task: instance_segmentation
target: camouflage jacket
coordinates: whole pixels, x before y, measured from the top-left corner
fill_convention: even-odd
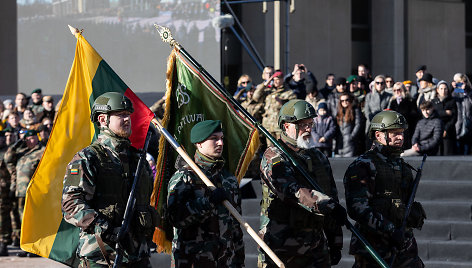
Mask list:
[[[4,160],[4,155],[8,147],[4,147],[0,149],[0,197],[7,196],[8,196],[10,185],[11,179],[10,174],[7,168],[7,166]]]
[[[241,105],[244,108],[259,122],[261,122],[262,118],[262,115],[264,111],[264,103],[260,103],[252,99],[247,98],[247,99],[242,102]]]
[[[8,149],[4,156],[4,159],[7,164],[8,171],[11,175],[11,181],[10,190],[15,192],[15,197],[25,197],[27,188],[30,181],[40,161],[46,147],[41,143],[39,143],[34,147],[30,149],[25,147],[25,142],[21,140],[15,144]]]
[[[270,132],[282,132],[278,126],[278,114],[282,106],[289,100],[296,98],[296,94],[291,90],[288,90],[282,87],[275,89],[271,88],[272,91],[268,93],[265,99],[265,104],[264,109],[265,111],[263,115],[262,121],[262,125]]]
[[[185,258],[185,255],[194,255],[209,256],[210,261],[218,261],[218,267],[244,267],[244,253],[243,234],[240,226],[237,221],[222,204],[215,205],[208,200],[211,192],[197,175],[185,164],[173,175],[168,184],[168,195],[167,204],[169,220],[174,227],[173,250],[173,258]],[[241,197],[237,179],[227,171],[223,169],[224,160],[212,160],[195,151],[195,162],[215,185],[216,187],[224,189],[229,197],[228,201],[241,213]]]
[[[136,170],[139,155],[137,150],[131,147],[128,139],[118,137],[106,129],[102,130],[96,141],[76,154],[68,165],[66,171],[62,199],[62,210],[65,221],[75,226],[80,227],[79,244],[77,251],[78,255],[100,264],[106,264],[105,260],[97,242],[97,236],[103,240],[105,249],[112,257],[115,253],[115,242],[107,235],[116,235],[121,225],[126,205],[134,179],[133,175]],[[148,257],[150,253],[148,244],[157,225],[159,220],[154,208],[149,205],[153,186],[152,171],[146,160],[137,185],[135,210],[127,233],[121,241],[124,249],[123,263],[135,262]]]
[[[341,226],[337,226],[329,214],[338,200],[336,187],[329,162],[325,155],[315,148],[295,152],[285,145],[287,151],[302,165],[326,194],[314,190],[295,169],[281,150],[274,146],[268,148],[265,152],[261,162],[263,197],[261,204],[260,235],[264,236],[269,235],[277,238],[279,233],[291,233],[291,234],[316,231],[321,235],[317,238],[324,240],[323,230],[331,247],[342,248],[342,233]],[[299,249],[306,245],[300,245],[294,252],[300,253]],[[319,241],[307,241],[312,245]],[[284,145],[283,141],[279,142]]]
[[[410,166],[403,161],[391,148],[375,142],[371,149],[359,157],[348,167],[344,177],[347,210],[351,218],[356,221],[356,226],[365,237],[378,252],[382,256],[387,256],[392,249],[390,242],[390,238],[395,229],[400,227],[405,205],[411,192],[411,185],[413,178]],[[350,254],[358,254],[368,256],[367,252],[359,240],[354,236],[352,236],[350,250]],[[413,239],[413,233],[411,228],[407,228],[405,236],[407,237],[407,244],[417,246]]]

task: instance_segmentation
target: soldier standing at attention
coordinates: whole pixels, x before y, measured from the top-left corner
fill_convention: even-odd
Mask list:
[[[26,130],[23,134],[23,138],[9,148],[5,154],[4,159],[7,164],[8,170],[11,176],[10,190],[16,198],[13,207],[17,212],[21,221],[23,217],[27,187],[40,161],[45,149],[45,147],[39,140],[36,130]],[[36,257],[37,255],[23,251],[17,254],[17,256],[22,257]],[[20,230],[15,228],[14,235],[20,237]],[[15,227],[19,228],[21,225]]]
[[[412,209],[408,219],[405,233],[400,229],[409,197],[411,193],[413,178],[411,168],[400,156],[404,139],[404,132],[408,127],[405,118],[397,112],[385,110],[375,115],[370,124],[369,132],[373,143],[372,148],[355,160],[348,168],[344,177],[347,210],[351,218],[356,221],[356,227],[386,262],[390,262],[393,253],[397,250],[397,257],[392,267],[425,267],[418,255],[418,251],[412,228],[421,229],[426,216],[421,204],[417,202],[413,203]],[[378,267],[377,263],[367,252],[357,237],[352,236],[350,247],[350,254],[355,256],[354,268]]]
[[[104,267],[111,266],[115,256],[115,247],[136,170],[139,157],[139,151],[132,147],[128,138],[131,134],[131,122],[130,115],[134,111],[130,100],[121,93],[113,92],[107,92],[98,97],[94,102],[91,113],[91,121],[98,124],[101,129],[97,139],[89,146],[78,152],[67,166],[62,199],[62,209],[65,221],[80,228],[79,243],[77,253],[80,260],[80,267]],[[120,242],[123,250],[123,267],[151,267],[149,259],[150,255],[149,243],[159,220],[157,213],[153,207],[149,205],[153,186],[152,171],[146,160],[136,190],[136,202],[135,209],[128,231]]]
[[[10,174],[4,161],[4,155],[7,149],[9,144],[7,144],[5,135],[5,131],[0,131],[0,256],[8,256],[7,245],[12,243],[11,234],[12,234],[11,217],[10,218],[11,204],[10,185],[11,179]]]
[[[196,163],[217,188],[212,192],[188,165],[182,165],[169,181],[167,202],[169,219],[174,228],[174,236],[172,244],[172,267],[203,267],[207,268],[226,267],[244,267],[244,252],[243,235],[240,225],[224,206],[222,202],[227,199],[241,214],[241,197],[237,178],[223,168],[225,162],[222,158],[223,146],[223,129],[219,120],[208,120],[197,123],[191,130],[191,141],[197,148],[194,158]]]
[[[336,264],[340,261],[342,245],[342,232],[341,227],[347,221],[346,210],[337,203],[337,191],[329,162],[324,154],[315,148],[311,133],[316,113],[312,105],[303,100],[290,100],[281,108],[278,118],[279,125],[282,130],[281,139],[281,144],[307,171],[322,189],[325,194],[318,192],[311,187],[300,173],[296,171],[282,151],[274,146],[268,148],[265,152],[261,163],[263,199],[261,203],[261,223],[259,233],[263,239],[287,267],[328,267]],[[276,267],[269,257],[261,250],[258,261],[258,267]]]

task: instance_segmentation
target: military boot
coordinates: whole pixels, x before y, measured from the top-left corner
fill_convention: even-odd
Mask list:
[[[12,245],[16,247],[20,247],[20,239],[18,237],[14,237],[12,241]]]
[[[10,255],[8,253],[7,244],[2,242],[0,242],[0,256],[6,256]]]

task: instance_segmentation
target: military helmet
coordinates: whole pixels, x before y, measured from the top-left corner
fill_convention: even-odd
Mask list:
[[[130,99],[121,93],[115,92],[108,92],[99,96],[94,102],[91,113],[91,122],[97,122],[97,118],[99,114],[103,113],[107,113],[121,111],[129,111],[131,114],[134,110]]]
[[[309,103],[303,100],[295,99],[296,100],[291,100],[284,104],[279,112],[278,123],[279,127],[283,130],[283,125],[285,122],[289,123],[293,123],[300,120],[316,117],[316,112],[313,106]]]
[[[404,116],[399,113],[395,111],[389,110],[385,110],[376,114],[371,121],[369,128],[369,134],[372,139],[374,131],[384,131],[392,129],[402,129],[407,130],[408,126],[407,122]]]

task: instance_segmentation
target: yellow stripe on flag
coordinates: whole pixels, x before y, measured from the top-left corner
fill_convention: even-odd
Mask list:
[[[90,112],[89,98],[92,92],[92,80],[99,64],[102,59],[98,53],[93,49],[80,33],[77,37],[77,43],[74,60],[57,117],[47,146],[40,163],[28,187],[21,231],[21,248],[25,250],[48,258],[53,245],[62,219],[61,202],[64,176],[66,167],[76,152],[91,144],[94,133],[94,127],[89,118]]]

